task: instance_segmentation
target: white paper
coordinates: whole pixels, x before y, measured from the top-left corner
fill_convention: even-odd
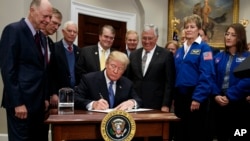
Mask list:
[[[145,111],[154,110],[152,109],[143,108],[140,108],[136,109],[124,110],[127,112],[136,112]],[[105,110],[90,110],[88,111],[99,112],[108,113],[113,111],[116,109],[107,109]]]

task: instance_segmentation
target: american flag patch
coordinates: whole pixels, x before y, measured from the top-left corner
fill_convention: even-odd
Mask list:
[[[203,59],[206,60],[212,60],[213,59],[212,52],[204,52],[203,55]]]

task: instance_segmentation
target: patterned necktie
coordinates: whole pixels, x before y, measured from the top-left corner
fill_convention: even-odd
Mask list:
[[[100,62],[100,70],[103,70],[105,67],[105,63],[106,59],[105,54],[105,50],[102,49],[101,51]]]
[[[114,104],[114,96],[113,85],[113,81],[110,81],[108,90],[109,94],[109,96],[110,108],[113,108]]]
[[[147,58],[147,56],[148,52],[145,52],[144,56],[142,58],[142,72],[144,76],[145,67]]]

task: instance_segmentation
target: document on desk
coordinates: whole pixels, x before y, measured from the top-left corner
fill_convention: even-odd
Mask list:
[[[127,112],[134,112],[147,111],[154,110],[152,109],[143,108],[140,108],[136,109],[124,110]],[[116,109],[107,109],[105,110],[90,110],[88,111],[99,112],[108,113],[113,111]]]

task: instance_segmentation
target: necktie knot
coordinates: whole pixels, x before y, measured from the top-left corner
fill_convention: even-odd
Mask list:
[[[73,49],[71,45],[68,46],[68,51],[71,52],[73,51]]]
[[[113,85],[113,81],[110,81],[110,85]]]

